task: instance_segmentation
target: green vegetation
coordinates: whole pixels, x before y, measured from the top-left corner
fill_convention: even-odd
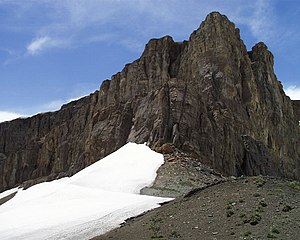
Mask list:
[[[164,236],[160,235],[160,231],[161,229],[159,225],[158,224],[163,222],[162,218],[158,218],[154,217],[151,219],[150,220],[150,225],[149,230],[152,231],[153,235],[150,237],[153,239],[159,239],[164,238],[162,237]]]
[[[286,204],[283,208],[282,211],[284,212],[288,212],[292,210],[292,207],[291,206]]]
[[[257,213],[254,214],[250,217],[249,222],[251,225],[257,225],[261,220],[261,215]]]
[[[287,185],[290,185],[288,186],[292,188],[300,191],[300,183],[295,181],[294,181],[292,182],[291,182]]]
[[[248,231],[244,233],[244,236],[249,236],[253,233],[250,231]]]
[[[181,238],[181,235],[176,231],[172,231],[170,235],[168,236],[175,238]]]
[[[279,234],[280,232],[277,228],[273,226],[271,230],[272,233]]]
[[[256,192],[256,193],[253,194],[254,197],[260,197],[260,194]]]
[[[266,182],[266,180],[261,176],[257,177],[256,177],[254,182],[257,186],[257,187],[261,188],[259,187],[263,187]]]
[[[279,234],[280,232],[277,228],[273,226],[267,236],[267,238],[276,239],[277,237],[276,238],[275,234]]]
[[[262,199],[259,203],[260,206],[265,207],[267,206],[267,203],[263,200]]]
[[[235,214],[234,213],[232,210],[228,210],[226,216],[228,217],[230,217]]]
[[[273,239],[278,238],[276,236],[271,233],[268,233],[267,238],[269,238]]]

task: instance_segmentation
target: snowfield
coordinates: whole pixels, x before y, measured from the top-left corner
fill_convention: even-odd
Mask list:
[[[145,211],[158,207],[160,203],[172,200],[173,199],[141,195],[138,194],[143,187],[150,186],[154,182],[158,168],[164,163],[163,156],[153,151],[143,144],[128,143],[117,151],[77,173],[74,176],[36,185],[26,190],[19,189],[15,197],[0,206],[0,240],[15,239],[28,239],[26,240],[34,239],[38,240],[45,239],[88,239],[106,232],[117,227],[128,218],[135,216]],[[17,189],[13,189],[0,194],[0,198],[8,195]]]

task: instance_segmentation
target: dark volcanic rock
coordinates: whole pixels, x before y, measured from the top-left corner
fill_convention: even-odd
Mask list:
[[[294,116],[295,114],[296,120],[297,120],[299,121],[299,125],[300,125],[300,100],[293,100],[292,103],[294,111]]]
[[[300,179],[299,116],[299,104],[291,102],[284,92],[273,71],[273,56],[263,43],[258,43],[249,53],[240,37],[239,30],[224,16],[215,12],[209,14],[198,30],[194,31],[187,42],[177,43],[170,36],[150,40],[140,58],[132,63],[126,65],[122,71],[113,76],[111,80],[105,80],[99,90],[89,96],[65,105],[58,112],[40,114],[31,118],[17,120],[0,124],[0,190],[6,189],[30,180],[36,181],[71,175],[110,153],[128,142],[146,143],[153,148],[159,148],[165,143],[171,143],[179,149],[189,154],[199,161],[212,167],[224,174],[233,175],[247,175],[266,174]]]

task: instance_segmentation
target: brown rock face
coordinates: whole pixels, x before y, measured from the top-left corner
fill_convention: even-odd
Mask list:
[[[6,189],[30,180],[35,182],[73,174],[120,147],[129,141],[148,144],[154,148],[170,143],[202,162],[225,174],[238,175],[248,175],[265,174],[300,179],[300,157],[299,104],[286,97],[273,71],[273,56],[263,43],[258,43],[249,53],[240,38],[239,31],[225,16],[215,12],[209,14],[198,30],[192,33],[188,42],[176,43],[170,36],[150,40],[140,58],[132,63],[126,65],[122,71],[113,76],[111,80],[105,80],[98,91],[77,101],[65,105],[57,112],[41,114],[33,117],[0,124],[0,190]]]
[[[299,126],[300,124],[300,100],[293,100],[292,103],[295,117],[297,118],[295,119],[299,121]]]

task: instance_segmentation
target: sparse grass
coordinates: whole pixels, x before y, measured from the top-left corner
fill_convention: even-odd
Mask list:
[[[288,212],[292,210],[292,207],[290,205],[286,204],[283,208],[282,211],[284,212]]]
[[[292,188],[300,191],[300,183],[295,181],[291,182],[287,185]]]
[[[261,220],[261,215],[257,213],[253,214],[250,218],[249,224],[250,223],[252,225],[257,225]]]
[[[256,208],[256,212],[261,212],[259,213],[264,212],[263,207],[261,206],[259,206]]]
[[[234,213],[232,210],[228,210],[226,214],[227,217],[230,217],[235,214]]]
[[[260,194],[256,192],[256,193],[253,194],[254,197],[260,197]]]
[[[263,207],[267,207],[267,203],[263,200],[262,199],[259,203],[259,205]]]
[[[155,237],[154,235],[150,237],[153,239],[162,239],[164,237],[162,235],[156,236]]]
[[[257,186],[257,187],[261,188],[259,187],[263,187],[266,182],[266,180],[261,176],[257,176],[259,177],[256,177],[254,182]]]
[[[279,187],[275,189],[276,191],[280,193],[281,193],[285,191],[281,188]]]
[[[159,239],[164,238],[162,237],[164,236],[160,235],[160,231],[161,229],[159,225],[158,224],[163,222],[162,218],[161,218],[154,217],[150,219],[150,225],[149,230],[152,231],[153,235],[150,237],[153,239]]]
[[[227,209],[226,214],[227,217],[232,217],[230,216],[234,215],[234,211],[232,210],[232,206],[233,208],[236,204],[236,202],[231,200],[228,202],[228,204],[226,208]]]
[[[156,233],[160,231],[160,227],[155,225],[150,225],[149,230],[151,230]]]
[[[185,186],[191,187],[194,186],[190,181],[188,181],[180,179],[179,182],[180,185]]]
[[[277,237],[271,233],[268,233],[267,236],[267,238],[276,239]]]
[[[271,230],[271,232],[275,234],[279,234],[280,232],[277,228],[273,226]]]
[[[180,238],[181,236],[177,231],[173,230],[169,236],[175,238]]]
[[[163,222],[162,218],[158,217],[159,218],[156,217],[154,217],[150,219],[150,222],[155,223],[162,223]]]
[[[126,237],[123,239],[131,239],[135,240],[139,239],[138,234],[143,235],[145,239],[162,240],[201,239],[256,239],[267,240],[288,239],[297,238],[299,233],[297,223],[297,219],[299,211],[298,204],[300,202],[299,198],[298,191],[289,186],[290,182],[277,179],[268,179],[267,183],[260,188],[253,183],[255,178],[251,177],[247,185],[242,182],[235,183],[227,182],[218,186],[199,192],[187,200],[190,202],[178,200],[174,204],[170,204],[160,209],[161,214],[156,214],[156,210],[141,222],[137,221],[132,225],[140,228],[136,231],[128,229],[136,234],[134,238]],[[275,188],[282,188],[283,194],[280,194]],[[149,231],[150,224],[155,225]],[[140,225],[147,222],[148,225]],[[218,231],[218,235],[212,233]],[[274,195],[269,195],[269,193],[274,193]],[[121,234],[118,234],[121,240]],[[290,212],[283,212],[283,210]]]

